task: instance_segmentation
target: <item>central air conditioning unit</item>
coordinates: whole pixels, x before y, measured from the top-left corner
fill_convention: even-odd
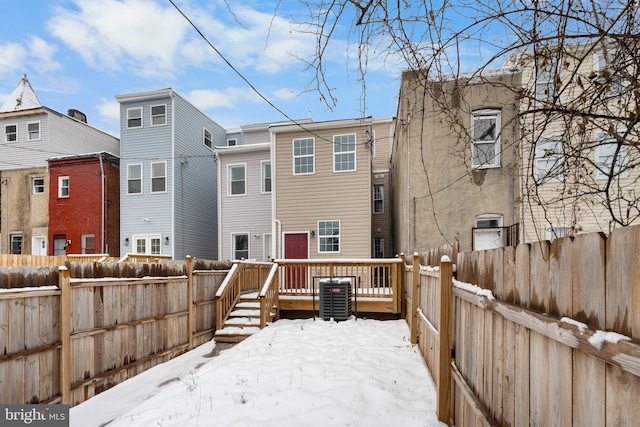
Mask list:
[[[346,320],[351,316],[352,310],[352,280],[348,278],[327,278],[319,280],[320,305],[319,316],[324,320],[328,320],[333,319],[337,321],[342,320]]]

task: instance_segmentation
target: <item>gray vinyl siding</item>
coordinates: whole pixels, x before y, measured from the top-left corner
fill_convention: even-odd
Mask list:
[[[372,243],[371,230],[371,161],[369,149],[363,144],[366,139],[365,126],[333,129],[313,129],[313,136],[304,131],[298,131],[277,133],[275,158],[277,166],[274,170],[275,174],[276,202],[276,218],[281,221],[282,227],[280,234],[288,232],[304,232],[315,231],[316,237],[309,239],[309,252],[311,258],[370,258]],[[356,172],[333,172],[333,136],[356,133]],[[315,170],[313,174],[305,175],[293,175],[293,138],[307,138],[311,136],[315,138]],[[318,253],[318,221],[340,220],[340,253]],[[277,244],[281,246],[280,237]]]
[[[48,158],[105,151],[119,156],[119,139],[43,106],[39,114],[10,117],[10,114],[0,114],[0,170],[10,170],[35,167],[46,167]],[[27,124],[40,121],[40,140],[28,140]],[[18,134],[16,142],[4,143],[5,131],[5,125],[13,125],[17,125]]]
[[[249,258],[264,261],[264,234],[271,234],[271,193],[262,193],[262,161],[269,160],[269,149],[245,153],[228,153],[221,157],[220,168],[220,196],[221,204],[220,233],[222,251],[220,258],[225,260],[233,259],[233,246],[231,240],[231,234],[245,233],[249,234]],[[228,166],[242,164],[246,166],[245,172],[246,180],[246,196],[229,196],[227,191],[228,185]]]

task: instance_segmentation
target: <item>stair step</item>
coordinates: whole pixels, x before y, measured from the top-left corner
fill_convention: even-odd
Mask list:
[[[234,326],[240,327],[251,326],[258,326],[259,328],[260,322],[260,317],[230,317],[224,324],[223,328]]]
[[[260,302],[246,300],[246,301],[241,300],[241,302],[237,303],[235,307],[237,308],[246,309],[260,309]]]
[[[230,313],[230,317],[260,317],[260,310],[250,309],[240,309],[238,310],[234,310]]]

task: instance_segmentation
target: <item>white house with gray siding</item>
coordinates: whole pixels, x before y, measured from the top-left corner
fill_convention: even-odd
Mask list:
[[[182,96],[170,88],[153,91],[119,95],[115,97],[120,104],[121,126],[121,254],[135,253],[169,255],[176,259],[182,259],[188,255],[199,258],[218,259],[218,178],[214,147],[226,145],[226,131]]]

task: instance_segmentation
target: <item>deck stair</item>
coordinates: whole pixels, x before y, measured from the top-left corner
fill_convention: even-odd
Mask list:
[[[241,295],[240,299],[221,328],[216,330],[214,338],[216,342],[233,343],[237,343],[245,339],[260,330],[260,303],[257,292],[246,293]]]

